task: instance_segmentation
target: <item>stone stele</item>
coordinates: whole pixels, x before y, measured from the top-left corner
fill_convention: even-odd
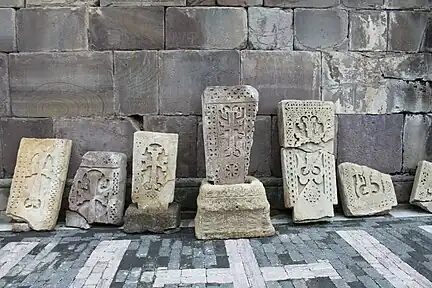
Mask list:
[[[204,92],[202,98],[203,126],[203,133],[205,149],[206,169],[206,174],[207,180],[216,185],[223,184],[243,184],[247,175],[250,161],[250,153],[253,141],[254,125],[258,109],[258,91],[251,86],[244,85],[242,86],[215,86],[207,87]]]
[[[297,148],[307,152],[312,152],[322,150],[334,155],[335,126],[335,111],[333,102],[309,100],[308,101],[290,100],[284,100],[278,103],[279,142],[281,147],[288,148]]]
[[[83,156],[81,164],[75,175],[69,195],[69,210],[66,219],[66,226],[78,227],[88,229],[88,225],[80,225],[80,223],[73,220],[81,216],[87,224],[97,223],[121,225],[124,210],[126,183],[126,174],[127,156],[123,153],[98,151],[90,151]],[[78,214],[73,216],[74,212]]]
[[[392,207],[397,205],[397,200],[393,184],[390,175],[384,174],[376,170],[363,166],[351,163],[343,163],[338,166],[338,169],[341,201],[345,216],[362,216],[388,213],[392,208]]]
[[[72,140],[60,139],[42,139],[22,138],[20,144],[17,157],[17,161],[12,182],[6,214],[19,221],[26,221],[33,230],[53,230],[57,221],[67,174],[72,144]]]
[[[324,151],[308,152],[292,148],[281,148],[282,168],[285,207],[289,208],[293,208],[293,222],[299,223],[306,222],[325,221],[330,219],[334,216],[333,205],[337,203],[337,192],[335,166],[335,161],[333,155]]]
[[[265,189],[263,185],[258,179],[248,176],[246,179],[246,183],[225,185],[212,185],[207,180],[203,180],[197,200],[197,213],[195,219],[195,234],[198,239],[221,239],[269,236],[273,235],[275,231],[270,219],[270,205],[266,197]]]
[[[410,203],[418,206],[429,212],[432,212],[432,163],[425,161],[420,161],[417,166],[417,168],[412,191],[410,198]]]

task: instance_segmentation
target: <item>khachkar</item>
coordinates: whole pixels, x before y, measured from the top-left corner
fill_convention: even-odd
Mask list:
[[[425,161],[420,161],[418,164],[415,177],[413,186],[410,198],[410,203],[418,206],[422,208],[427,211],[432,212],[432,163]]]
[[[388,213],[392,208],[392,207],[397,205],[396,195],[390,175],[382,173],[376,170],[367,167],[349,163],[343,163],[338,166],[338,171],[340,183],[340,193],[343,210],[346,216],[364,216]]]
[[[334,121],[335,115],[333,102],[314,101],[284,100],[278,104],[279,139],[281,147],[281,158],[284,192],[285,207],[293,209],[293,222],[309,222],[329,220],[334,216],[333,205],[337,204],[337,198],[336,175],[334,154],[335,128]]]
[[[247,176],[250,159],[250,153],[253,140],[254,124],[258,108],[258,93],[256,89],[250,86],[240,86],[226,87],[219,86],[215,87],[209,87],[204,91],[202,99],[203,121],[203,131],[205,148],[206,170],[207,179],[202,182],[197,200],[197,212],[195,220],[195,229],[196,237],[200,239],[217,239],[251,237],[268,236],[273,235],[275,231],[270,220],[270,207],[263,184],[256,178]]]
[[[178,134],[139,131],[134,133],[132,189],[132,203],[126,211],[124,219],[124,231],[128,233],[137,233],[147,231],[160,233],[170,230],[178,228],[180,223],[180,208],[178,204],[173,202],[174,198],[175,179],[177,155],[178,139]]]
[[[34,230],[53,230],[57,221],[67,174],[72,144],[72,140],[60,139],[42,139],[22,138],[20,144],[13,178],[6,213],[15,220],[27,222],[30,227]]]
[[[124,209],[126,182],[126,173],[127,157],[124,153],[95,151],[90,151],[83,156],[81,164],[74,178],[72,186],[69,195],[69,209],[66,213],[66,226],[78,227],[86,229],[91,228],[89,224],[96,223],[121,225],[123,216]]]

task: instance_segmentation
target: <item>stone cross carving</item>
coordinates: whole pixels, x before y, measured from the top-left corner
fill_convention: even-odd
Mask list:
[[[422,208],[427,211],[432,212],[432,163],[427,161],[420,161],[417,166],[417,168],[413,186],[410,198],[410,203],[418,206]]]
[[[149,170],[149,177],[148,181],[144,183],[145,189],[150,190],[160,191],[165,184],[167,171],[168,158],[164,149],[160,144],[154,143],[146,147],[145,151],[143,154],[142,167],[141,172],[144,173]]]
[[[240,184],[245,182],[245,178],[248,173],[250,158],[250,151],[252,146],[254,129],[254,123],[258,108],[258,93],[256,89],[250,86],[245,85],[243,86],[219,86],[207,87],[204,92],[202,97],[203,119],[203,132],[205,148],[206,168],[206,175],[208,180],[215,184]]]
[[[8,204],[6,212],[8,216],[18,220],[23,220],[27,221],[30,227],[35,230],[52,230],[56,224],[60,208],[63,191],[66,179],[71,149],[72,141],[63,139],[42,139],[22,138],[20,144],[17,157],[17,162],[12,182]]]

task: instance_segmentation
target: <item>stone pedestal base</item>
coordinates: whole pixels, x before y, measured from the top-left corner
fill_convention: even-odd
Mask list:
[[[154,210],[156,211],[147,211],[139,209],[136,204],[130,204],[125,213],[124,220],[124,232],[129,233],[141,233],[147,231],[158,233],[163,233],[168,230],[177,229],[180,224],[180,206],[176,203],[170,203],[167,211]]]
[[[198,239],[221,239],[234,238],[261,237],[274,235],[275,231],[270,219],[270,205],[266,197],[265,189],[262,183],[257,179],[253,177],[247,177],[245,184],[219,185],[212,185],[206,179],[202,182],[197,200],[197,212],[195,220],[195,234]]]

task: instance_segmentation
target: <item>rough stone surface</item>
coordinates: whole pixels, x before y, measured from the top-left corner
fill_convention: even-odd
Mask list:
[[[16,50],[16,32],[15,15],[16,13],[14,9],[10,8],[0,8],[0,52],[11,52]]]
[[[251,150],[250,157],[249,175],[258,177],[269,176],[271,175],[271,165],[272,161],[271,154],[271,139],[272,135],[271,118],[270,116],[257,116],[255,123],[255,130],[253,138],[253,142]]]
[[[300,149],[306,152],[313,152],[322,150],[334,155],[335,125],[335,112],[333,102],[313,101],[284,100],[278,103],[279,135],[280,146],[286,148],[295,148]]]
[[[88,49],[87,26],[87,19],[85,7],[75,8],[52,8],[48,9],[38,8],[29,8],[17,10],[17,47],[20,52],[43,51],[67,51],[84,50]]]
[[[321,66],[320,65],[319,53],[313,52],[281,51],[242,51],[242,83],[255,87],[259,92],[260,96],[259,113],[267,115],[272,114],[277,115],[277,103],[285,99],[292,99],[305,100],[320,99]]]
[[[113,83],[112,79],[113,69],[112,52],[69,52],[67,53],[31,53],[9,54],[10,93],[12,112],[15,116],[30,117],[82,116],[105,115],[113,113]],[[41,69],[41,67],[49,67],[49,69]]]
[[[278,177],[280,178],[282,177],[281,168],[281,153],[279,137],[279,133],[278,118],[277,116],[273,116],[272,119],[272,125],[271,132],[272,130],[271,139],[271,161],[272,163],[271,168],[272,176]]]
[[[413,8],[428,8],[432,7],[432,2],[429,0],[409,0],[411,1],[403,0],[385,0],[385,7],[391,9]]]
[[[100,6],[185,6],[186,4],[186,0],[100,0]]]
[[[308,7],[325,8],[335,6],[339,4],[339,0],[285,0],[264,0],[264,5],[267,6],[273,6],[291,8],[304,7]]]
[[[423,51],[432,51],[432,34],[429,29],[432,29],[432,21],[430,21],[431,17],[429,12],[411,11],[395,11],[393,12],[389,12],[389,38],[388,49],[395,51],[408,51],[412,52]]]
[[[423,115],[420,114],[416,115],[406,115],[404,126],[403,149],[403,172],[415,172],[417,165],[421,160],[432,161],[432,114]]]
[[[303,9],[295,9],[294,16],[294,47],[298,50],[333,49],[340,50],[346,50],[348,47],[348,13],[345,11],[337,9],[330,9],[326,10],[320,9]]]
[[[292,11],[278,8],[263,8],[253,7],[248,9],[249,40],[249,44],[250,48],[260,50],[293,50],[293,15]]]
[[[187,0],[187,6],[212,6],[216,5],[216,0]]]
[[[397,200],[391,177],[390,175],[381,173],[379,171],[363,166],[358,165],[351,163],[343,163],[338,166],[339,185],[342,205],[345,216],[362,216],[388,213],[392,208],[397,205]]]
[[[153,114],[158,112],[158,87],[160,79],[160,56],[158,52],[154,51],[136,51],[128,52],[116,51],[114,54],[114,86],[115,108],[116,112],[127,115],[138,114],[138,115],[147,114]]]
[[[8,7],[15,8],[19,8],[24,7],[24,0],[2,0],[0,3],[0,8]]]
[[[334,216],[333,205],[337,203],[337,194],[335,164],[335,159],[333,155],[329,153],[321,151],[311,152],[305,152],[301,150],[293,148],[281,148],[281,157],[285,207],[289,208],[293,208],[293,222],[300,223],[323,221],[329,220]]]
[[[432,212],[432,183],[431,179],[432,169],[432,163],[425,161],[419,161],[416,172],[412,191],[409,202],[414,205],[420,206],[422,208],[428,211],[428,212]]]
[[[89,18],[89,24],[90,46],[91,50],[133,50],[160,49],[164,49],[164,11],[163,7],[103,7],[90,9]]]
[[[180,206],[175,203],[170,203],[167,210],[158,210],[148,211],[140,209],[135,204],[131,204],[126,210],[124,218],[124,232],[129,233],[140,233],[148,231],[158,233],[170,232],[170,229],[173,233],[179,227],[180,223]]]
[[[389,78],[394,78],[406,80],[432,80],[432,55],[428,53],[406,54],[397,53],[393,54],[390,54],[380,60],[380,69],[384,77]]]
[[[384,4],[384,0],[342,0],[342,4],[347,7],[352,8],[378,8]]]
[[[178,151],[176,176],[184,178],[189,177],[196,177],[197,169],[197,120],[195,116],[144,116],[143,121],[143,129],[147,131],[170,133],[174,133],[178,134]]]
[[[178,139],[178,135],[171,133],[161,133],[142,131],[134,132],[133,166],[132,183],[132,202],[136,204],[139,210],[148,211],[154,210],[161,211],[168,209],[168,205],[174,200],[174,194]]]
[[[219,239],[272,236],[275,232],[274,228],[270,220],[270,205],[266,197],[265,189],[261,182],[257,179],[249,176],[244,184],[221,185],[212,185],[207,180],[203,180],[197,200],[197,213],[195,219],[195,234],[198,239]]]
[[[367,51],[385,51],[387,48],[387,13],[379,11],[352,11],[350,14],[350,30],[349,32],[350,42],[349,46],[350,50]]]
[[[10,105],[9,84],[8,61],[8,57],[7,54],[1,53],[0,54],[0,116],[6,116],[10,115]]]
[[[29,7],[38,6],[47,7],[54,6],[52,7],[71,6],[95,6],[100,1],[96,0],[26,0],[26,6]]]
[[[31,231],[31,228],[29,224],[27,223],[12,223],[12,232],[17,233],[23,232],[27,232]]]
[[[402,204],[409,203],[410,194],[411,194],[413,186],[414,176],[407,174],[404,174],[400,175],[392,175],[392,180],[395,191],[398,204]]]
[[[127,173],[126,175],[127,156],[123,153],[98,151],[88,151],[83,157],[80,167],[75,175],[71,189],[69,193],[69,209],[79,214],[85,219],[88,224],[98,223],[119,225],[122,223],[125,201]],[[67,220],[65,226],[69,226]]]
[[[203,122],[203,135],[205,148],[206,170],[206,176],[208,181],[217,185],[238,184],[243,184],[247,175],[250,162],[250,153],[253,141],[253,136],[258,105],[259,96],[257,90],[250,86],[213,86],[207,88],[203,94],[202,100]]]
[[[90,229],[91,227],[88,223],[86,219],[80,214],[76,212],[68,210],[66,212],[65,220],[66,226],[71,227],[73,227],[85,229]]]
[[[71,151],[72,141],[63,139],[42,139],[22,138],[20,143],[15,170],[6,211],[7,215],[15,219],[27,222],[33,230],[52,230],[56,224],[67,174],[69,159]]]
[[[165,51],[162,55],[159,90],[159,103],[160,107],[159,112],[162,114],[190,114],[201,115],[201,95],[206,87],[215,85],[228,86],[240,84],[240,56],[238,51]]]
[[[394,173],[402,171],[402,145],[403,115],[399,114],[391,115],[338,115],[338,140],[337,138],[338,163],[349,162],[375,169],[383,173]]]
[[[7,203],[9,195],[9,189],[7,188],[0,188],[0,211],[2,211],[6,210],[7,206]]]
[[[169,7],[166,13],[166,49],[241,49],[246,47],[248,30],[247,23],[247,13],[245,9],[241,8],[214,7],[210,8],[198,7],[193,8]]]
[[[260,6],[263,4],[263,0],[217,0],[217,4],[221,6],[244,6],[242,7],[251,6]]]

